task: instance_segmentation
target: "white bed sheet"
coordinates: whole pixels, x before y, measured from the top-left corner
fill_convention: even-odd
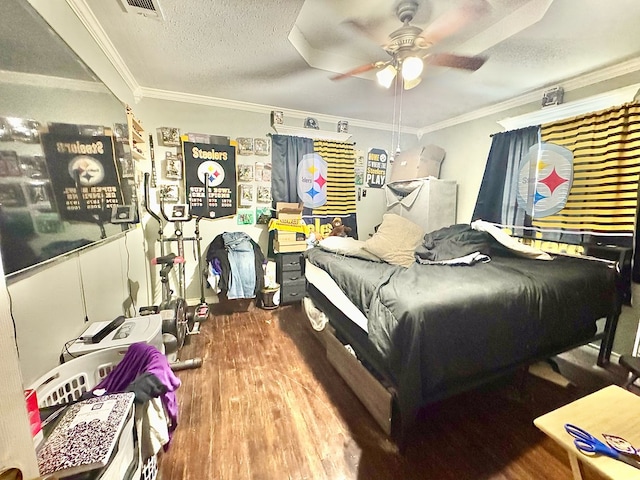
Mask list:
[[[358,326],[368,333],[368,321],[366,317],[348,298],[330,276],[327,272],[305,260],[305,274],[306,280],[319,290],[335,306],[339,309]]]

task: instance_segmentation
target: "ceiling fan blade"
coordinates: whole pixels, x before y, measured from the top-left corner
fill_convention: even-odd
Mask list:
[[[340,80],[381,67],[381,66],[386,64],[386,62],[374,62],[369,64],[365,64],[348,71],[347,72],[330,77],[331,80]]]
[[[470,23],[478,19],[490,11],[491,6],[487,0],[469,0],[460,7],[447,11],[433,22],[424,30],[420,36],[424,42],[431,45],[435,44],[447,37],[455,33]]]
[[[455,55],[446,53],[439,53],[435,54],[430,54],[426,56],[425,61],[427,64],[446,67],[469,70],[474,71],[480,68],[484,64],[487,59],[485,57],[477,56],[472,57]]]

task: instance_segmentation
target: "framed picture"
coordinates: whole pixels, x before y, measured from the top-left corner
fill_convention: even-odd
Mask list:
[[[22,207],[26,205],[26,201],[25,196],[20,184],[14,183],[8,184],[0,184],[0,204],[5,207]]]
[[[238,164],[238,180],[244,182],[250,182],[254,180],[254,166],[250,164]]]
[[[129,138],[128,125],[125,123],[115,123],[113,128],[113,134],[116,140],[120,142],[128,142]]]
[[[250,225],[254,224],[254,212],[250,210],[246,210],[244,211],[238,211],[237,218],[237,224],[240,225]]]
[[[164,202],[169,203],[177,203],[179,200],[179,189],[178,185],[172,184],[165,184],[159,186],[158,192],[160,197]]]
[[[49,209],[51,208],[50,197],[51,199],[51,194],[48,187],[45,183],[36,183],[27,185],[27,190],[30,204]]]
[[[181,156],[175,154],[171,152],[166,152],[165,163],[165,176],[167,179],[178,180],[182,179],[182,169],[183,171]]]
[[[18,159],[17,153],[14,151],[0,151],[0,177],[18,177],[22,175]]]
[[[127,179],[127,178],[131,179],[135,178],[135,164],[133,160],[130,156],[119,157],[121,179]]]
[[[253,138],[243,137],[237,137],[238,149],[238,155],[252,155],[254,152],[254,147]]]
[[[40,123],[34,120],[28,119],[12,119],[11,126],[11,136],[12,140],[27,143],[40,143],[40,135],[39,131],[41,127]]]
[[[47,169],[45,161],[43,156],[19,156],[19,166],[22,174],[30,178],[35,179],[44,179],[49,178]]]
[[[239,207],[249,207],[253,205],[254,198],[253,195],[253,185],[241,184],[239,187]]]
[[[254,151],[255,155],[264,156],[270,155],[270,138],[254,138]]]
[[[51,213],[39,213],[36,215],[34,215],[34,225],[37,232],[41,234],[55,234],[64,231],[64,224],[61,220],[58,214],[53,212]]]
[[[158,141],[159,145],[164,146],[180,146],[180,129],[173,127],[161,127],[157,129]]]
[[[257,207],[256,210],[256,224],[268,224],[272,217],[271,208],[269,207]]]
[[[271,125],[280,125],[284,124],[284,116],[282,111],[272,111],[271,114]]]
[[[260,203],[271,203],[272,200],[271,195],[271,187],[263,186],[258,186],[257,189],[257,202]]]
[[[262,175],[262,181],[270,183],[271,181],[272,175],[271,177],[272,169],[272,164],[270,163],[265,163],[263,168]]]

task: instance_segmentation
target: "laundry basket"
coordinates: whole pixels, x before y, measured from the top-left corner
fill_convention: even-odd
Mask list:
[[[96,351],[73,359],[54,368],[36,380],[27,388],[35,390],[40,408],[71,402],[77,400],[86,392],[92,389],[103,379],[107,376],[122,359],[129,346],[121,346]],[[141,469],[140,480],[155,480],[158,471],[157,458],[155,455],[144,461]]]

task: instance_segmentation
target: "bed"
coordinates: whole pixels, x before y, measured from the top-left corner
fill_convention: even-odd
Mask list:
[[[615,262],[559,255],[540,260],[513,251],[486,234],[480,238],[465,225],[458,228],[472,242],[479,240],[485,252],[475,261],[465,264],[442,263],[438,258],[423,264],[414,259],[408,267],[355,254],[353,248],[344,251],[314,247],[305,254],[307,294],[314,304],[330,321],[325,336],[351,346],[356,355],[339,358],[334,364],[341,372],[357,379],[363,375],[350,372],[348,364],[365,369],[389,393],[390,403],[388,413],[378,411],[379,423],[400,444],[421,407],[470,389],[532,363],[597,339],[602,339],[598,363],[602,364],[608,361],[620,307],[615,285],[616,271]],[[446,235],[452,228],[445,228],[430,234],[431,247],[440,248],[449,257],[479,246],[472,246]],[[357,392],[367,407],[367,391]],[[425,243],[410,252],[415,257]],[[604,327],[598,328],[600,319],[606,319]]]

